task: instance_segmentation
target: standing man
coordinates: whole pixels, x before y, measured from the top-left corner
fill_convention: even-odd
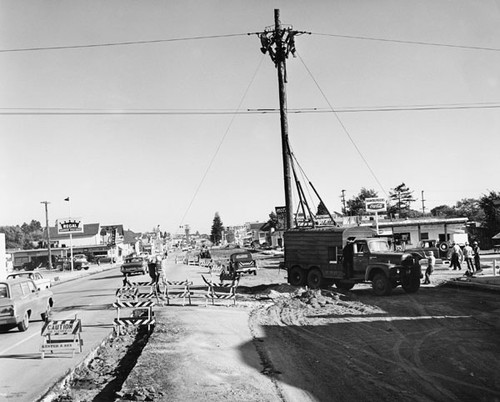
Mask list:
[[[342,254],[342,262],[345,274],[346,279],[348,279],[352,277],[353,273],[353,266],[354,248],[354,244],[353,240],[348,239],[346,245],[343,249]]]
[[[451,256],[450,267],[452,267],[454,271],[455,270],[461,270],[461,264],[460,264],[463,257],[463,255],[459,245],[454,242],[452,244],[451,252]]]
[[[479,253],[480,249],[477,241],[474,241],[473,244],[474,262],[476,273],[478,273],[482,272],[481,266],[480,263],[480,255]]]
[[[474,274],[474,266],[473,257],[474,253],[473,249],[469,244],[468,242],[465,242],[465,245],[463,249],[463,256],[465,261],[467,265],[467,271],[466,275],[470,276]]]

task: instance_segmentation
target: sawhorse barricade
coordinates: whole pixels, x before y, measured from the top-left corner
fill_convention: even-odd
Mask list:
[[[117,300],[137,300],[138,292],[138,288],[134,286],[123,286],[125,287],[118,288],[115,293]]]
[[[176,255],[175,258],[175,264],[184,264],[186,261],[186,257],[187,259],[186,255]]]
[[[226,283],[215,283],[212,281],[207,279],[202,275],[203,280],[207,285],[207,291],[205,295],[205,306],[207,306],[209,300],[211,300],[213,306],[215,304],[215,300],[232,300],[234,305],[236,305],[236,290],[239,283],[240,278],[236,277],[235,279],[230,282]]]
[[[174,299],[181,298],[183,299],[182,305],[184,306],[186,303],[186,296],[188,299],[189,305],[191,305],[191,298],[192,294],[190,287],[194,284],[186,279],[185,281],[171,281],[167,280],[163,282],[165,285],[165,291],[163,296],[167,301],[167,305],[170,305],[170,299]]]
[[[197,256],[193,256],[189,255],[186,257],[187,263],[187,265],[194,265],[198,266],[200,263],[199,257]]]
[[[45,322],[40,333],[44,338],[40,349],[41,351],[41,358],[43,359],[46,353],[50,351],[50,353],[58,352],[62,353],[70,351],[74,357],[75,351],[81,354],[82,350],[83,341],[81,338],[81,320],[75,316],[75,318],[66,320],[49,320]]]
[[[112,306],[117,309],[117,316],[114,320],[114,324],[115,332],[120,335],[120,327],[137,326],[142,326],[147,325],[150,331],[150,326],[155,324],[152,308],[156,304],[155,301],[149,300],[143,301],[116,301]],[[121,309],[134,309],[131,316],[127,317],[120,317],[120,313]]]

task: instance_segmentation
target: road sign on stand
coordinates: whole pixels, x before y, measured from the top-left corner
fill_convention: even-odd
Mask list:
[[[41,347],[42,359],[45,357],[45,353],[60,353],[71,352],[73,357],[75,352],[81,353],[82,351],[83,340],[81,338],[81,320],[75,315],[75,319],[61,320],[49,320],[45,322],[42,328],[41,333],[43,340]]]

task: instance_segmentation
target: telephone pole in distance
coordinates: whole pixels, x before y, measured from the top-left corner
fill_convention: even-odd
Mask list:
[[[46,225],[47,240],[48,250],[48,257],[49,269],[53,269],[52,262],[51,243],[49,226],[48,213],[48,204],[51,203],[47,201],[43,201],[40,203],[45,204]]]

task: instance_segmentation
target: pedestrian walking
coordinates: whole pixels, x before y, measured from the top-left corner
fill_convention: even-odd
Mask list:
[[[462,251],[459,245],[454,242],[452,244],[451,252],[450,267],[454,270],[461,270],[461,263],[463,256]]]
[[[474,264],[473,257],[474,253],[473,249],[469,244],[468,242],[465,242],[465,245],[463,249],[463,257],[467,265],[467,270],[466,275],[470,276],[474,274],[475,269],[474,268]]]
[[[480,255],[479,253],[480,249],[477,241],[474,241],[473,244],[474,260],[475,270],[476,268],[476,273],[478,273],[482,272],[481,266],[480,263]]]
[[[427,268],[425,272],[425,279],[424,284],[431,284],[431,280],[430,279],[432,274],[434,270],[436,259],[434,256],[433,250],[428,252],[427,263]]]

